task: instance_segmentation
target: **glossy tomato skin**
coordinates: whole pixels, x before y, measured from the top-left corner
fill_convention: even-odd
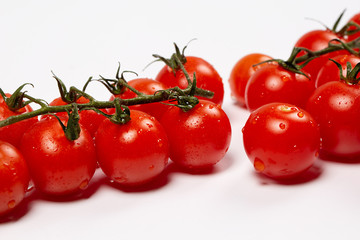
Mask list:
[[[325,155],[349,158],[360,156],[360,125],[358,120],[360,119],[360,85],[349,85],[342,81],[333,81],[324,84],[318,88],[309,99],[308,103],[306,108],[319,124],[322,141],[322,146],[321,150]]]
[[[251,77],[245,91],[245,99],[248,110],[253,111],[259,107],[268,103],[275,102],[281,102],[293,104],[300,107],[305,108],[307,100],[315,89],[314,82],[310,79],[303,75],[292,72],[283,68],[277,64],[269,64],[256,71]]]
[[[21,150],[28,164],[31,176],[34,182],[36,189],[45,194],[54,196],[71,194],[85,189],[86,188],[94,173],[97,165],[96,160],[96,154],[93,140],[90,134],[85,128],[81,126],[80,137],[73,141],[67,139],[60,124],[56,118],[45,118],[32,126],[32,128],[25,132],[21,143]],[[65,125],[66,120],[62,119]]]
[[[100,124],[106,117],[91,110],[85,110],[79,112],[80,118],[79,122],[81,123],[83,127],[85,127],[92,137],[94,137],[98,127]],[[53,106],[58,106],[67,105],[67,103],[62,100],[61,97],[55,99],[48,105]],[[81,97],[75,102],[81,104],[87,103],[90,101],[84,97]],[[56,113],[56,115],[61,117],[68,118],[68,114],[65,112],[58,112],[60,113]],[[106,109],[102,111],[106,112]],[[44,118],[43,115],[42,118]]]
[[[251,113],[243,129],[243,141],[245,150],[250,160],[254,166],[255,170],[271,178],[280,179],[292,178],[297,176],[311,167],[316,160],[320,145],[320,134],[319,129],[315,121],[308,112],[291,104],[283,103],[271,103],[263,106]]]
[[[131,110],[130,114],[131,120],[125,124],[116,124],[107,119],[100,125],[95,138],[95,142],[99,165],[105,174],[111,179],[117,183],[124,186],[135,186],[147,183],[161,174],[167,165],[169,156],[169,148],[168,139],[164,129],[158,121],[152,116],[143,112],[135,110]]]
[[[191,56],[186,57],[187,62],[183,64],[186,71],[187,71],[191,79],[192,79],[194,72],[196,73],[197,87],[205,89],[214,92],[214,97],[210,100],[215,103],[221,105],[223,101],[224,92],[224,88],[223,84],[222,79],[218,73],[212,65],[206,61],[201,58]],[[168,88],[178,86],[182,89],[185,89],[188,85],[187,79],[181,69],[175,71],[175,75],[170,67],[164,66],[157,75],[155,80],[161,82]],[[207,99],[203,98],[199,97],[201,99]]]
[[[30,179],[27,166],[25,161],[22,155],[19,150],[12,145],[6,142],[0,141],[0,216],[10,212],[17,206],[21,203],[25,196],[29,183]]]
[[[329,41],[341,38],[334,33],[330,30],[315,30],[308,32],[301,36],[295,44],[295,47],[302,47],[308,49],[312,51],[318,51],[328,47]],[[318,73],[321,67],[328,59],[332,54],[326,56],[318,57],[309,62],[302,70],[306,72],[315,80]],[[306,53],[302,50],[297,56],[301,56]]]
[[[239,60],[235,65],[232,70],[229,79],[229,83],[232,97],[237,101],[237,103],[244,107],[245,107],[245,89],[250,77],[255,73],[255,71],[266,65],[265,63],[263,64],[255,65],[261,62],[272,59],[271,57],[264,54],[258,53],[252,53],[247,55],[246,55]],[[269,64],[271,63],[266,63]]]
[[[212,167],[224,157],[229,147],[231,139],[231,126],[227,116],[220,106],[210,101],[204,100],[200,100],[200,103],[198,104],[192,109],[186,112],[175,106],[169,109],[163,116],[161,122],[167,133],[170,145],[170,159],[177,164],[188,170],[200,170]]]
[[[10,143],[16,147],[20,147],[20,143],[23,133],[30,127],[39,120],[36,117],[28,119],[7,126],[1,127],[0,128],[0,140],[5,141]],[[33,111],[33,109],[28,105],[16,111],[11,111],[4,100],[0,94],[0,121],[4,120],[12,116],[16,116],[19,115]],[[12,95],[6,94],[8,98]]]
[[[315,82],[315,86],[318,87],[328,82],[333,81],[340,81],[340,71],[336,64],[332,61],[328,61],[320,70],[316,80]],[[356,64],[360,62],[360,58],[354,55],[348,53],[346,54],[336,56],[332,59],[338,63],[342,66],[342,73],[345,78],[347,74],[347,63],[349,62],[353,68]]]
[[[165,90],[166,86],[162,83],[158,81],[152,79],[144,78],[141,78],[128,81],[128,84],[132,87],[145,94],[151,95],[160,90]],[[158,120],[160,120],[163,113],[167,110],[168,107],[169,106],[161,103],[151,103],[147,104],[142,104],[130,106],[128,107],[131,109],[145,112],[153,116]],[[115,96],[111,96],[110,101],[114,100],[116,96],[123,99],[130,99],[138,96],[132,91],[127,88],[123,93]],[[114,114],[116,109],[109,109],[109,113]]]
[[[360,13],[356,14],[349,20],[349,22],[351,21],[360,25]],[[360,31],[356,33],[348,36],[348,41],[350,41],[354,40],[359,37],[360,37]],[[355,26],[352,26],[348,29],[350,30],[354,30],[356,29]]]

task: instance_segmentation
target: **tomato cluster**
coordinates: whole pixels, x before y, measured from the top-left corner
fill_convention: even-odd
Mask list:
[[[229,78],[229,82],[233,97],[240,105],[245,107],[251,112],[250,116],[243,129],[243,139],[246,152],[257,171],[276,179],[292,178],[301,174],[311,167],[318,157],[336,159],[340,161],[349,159],[358,160],[360,156],[360,128],[357,122],[360,116],[360,76],[359,25],[360,19],[358,14],[351,18],[345,27],[340,31],[335,30],[339,21],[335,24],[334,29],[318,30],[311,31],[301,36],[294,46],[293,52],[288,61],[275,60],[264,54],[259,53],[246,55],[236,63]]]
[[[86,190],[98,166],[110,180],[122,186],[134,187],[146,184],[160,175],[168,165],[169,159],[186,171],[202,171],[210,169],[224,157],[230,145],[231,133],[230,121],[221,107],[223,99],[223,84],[219,75],[211,65],[201,58],[181,56],[184,63],[183,67],[192,77],[196,76],[196,82],[188,79],[180,69],[175,69],[165,66],[160,72],[156,79],[140,78],[129,81],[110,97],[109,103],[155,95],[159,91],[174,87],[185,90],[191,82],[194,92],[197,87],[214,91],[214,99],[204,100],[182,95],[159,102],[117,107],[96,109],[85,108],[77,113],[76,107],[70,112],[62,111],[35,117],[0,128],[0,215],[6,214],[21,202],[25,195],[31,178],[37,192],[52,197],[66,196]],[[33,111],[28,104],[12,109],[9,103],[16,98],[23,104],[24,95],[16,92],[12,99],[10,94],[0,96],[0,120],[5,120],[12,116],[16,116]],[[62,96],[53,100],[49,105],[55,107],[71,105],[76,106],[90,103],[90,99],[84,95],[71,100],[71,94],[64,90],[59,79],[54,76],[60,85],[63,92]],[[124,116],[125,121],[119,123],[114,120],[115,116]],[[197,100],[197,104],[188,103],[186,97]],[[189,105],[184,111],[183,104]],[[113,83],[110,87],[115,87]]]

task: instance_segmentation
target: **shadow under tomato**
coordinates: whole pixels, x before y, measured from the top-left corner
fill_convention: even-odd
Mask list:
[[[30,211],[31,211],[31,206],[34,201],[35,200],[39,198],[39,197],[36,191],[32,190],[27,193],[26,193],[25,197],[22,202],[11,211],[8,213],[4,215],[0,216],[0,224],[15,222],[22,218],[23,217]]]
[[[323,167],[322,165],[318,160],[314,165],[304,172],[297,176],[292,178],[286,179],[275,179],[268,177],[263,174],[256,172],[254,173],[258,178],[263,185],[273,184],[286,185],[295,185],[304,184],[315,180],[319,178],[323,172]]]

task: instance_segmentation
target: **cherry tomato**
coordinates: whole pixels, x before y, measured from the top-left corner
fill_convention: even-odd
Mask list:
[[[342,39],[330,30],[314,30],[309,32],[308,32],[299,38],[297,42],[295,43],[295,47],[302,47],[308,49],[312,51],[318,51],[328,47],[329,42],[334,39]],[[318,57],[310,61],[302,70],[308,73],[311,78],[315,80],[318,73],[320,69],[324,62],[326,62],[328,58],[333,56],[334,52],[329,55],[325,55],[321,57]],[[304,55],[306,51],[301,51],[298,55],[298,57]]]
[[[340,71],[336,64],[332,61],[328,61],[320,70],[316,80],[315,82],[315,86],[318,87],[330,81],[340,81]],[[345,78],[346,76],[347,63],[349,62],[353,68],[357,63],[359,63],[360,62],[360,58],[349,53],[346,54],[337,56],[333,58],[331,58],[342,66],[342,72],[344,76]]]
[[[251,113],[243,129],[243,141],[246,153],[254,166],[255,170],[269,177],[281,179],[295,177],[302,173],[312,166],[317,157],[320,145],[320,136],[319,129],[315,121],[308,112],[291,104],[283,103],[271,103],[263,106]]]
[[[267,64],[262,64],[254,66],[254,65],[264,61],[272,59],[272,58],[266,55],[258,53],[253,53],[245,56],[240,59],[234,66],[230,75],[229,82],[232,97],[242,106],[245,106],[245,91],[249,78],[253,75],[255,71],[266,65]]]
[[[322,141],[322,146],[321,151],[326,155],[342,157],[355,157],[360,155],[360,125],[358,120],[360,119],[360,85],[356,85],[348,84],[343,81],[333,81],[324,84],[317,88],[311,97],[310,97],[306,108],[319,124]]]
[[[231,126],[228,118],[226,114],[219,105],[215,104],[210,101],[204,100],[200,100],[200,103],[198,104],[192,109],[186,112],[175,106],[165,112],[161,121],[168,135],[170,146],[170,158],[177,164],[189,170],[199,170],[211,167],[220,161],[225,155],[229,147],[231,138]]]
[[[300,107],[305,107],[308,97],[311,95],[315,88],[313,81],[312,81],[303,75],[295,73],[285,69],[277,64],[268,64],[255,72],[250,78],[245,91],[245,99],[247,108],[251,111],[253,111],[259,107],[268,103],[275,102],[281,102],[293,104]]]
[[[91,135],[93,137],[94,137],[98,127],[100,124],[106,117],[94,111],[90,110],[84,110],[79,112],[80,118],[80,124],[82,124],[88,131]],[[58,106],[67,105],[67,103],[62,100],[61,97],[55,99],[48,105],[53,106]],[[90,101],[84,97],[81,97],[75,102],[81,104],[87,103]],[[55,114],[58,116],[67,118],[68,114],[65,112],[60,112]],[[103,110],[104,112],[107,110]],[[44,118],[44,116],[41,117]]]
[[[160,90],[166,89],[165,85],[162,83],[152,79],[142,78],[138,78],[140,79],[135,79],[128,82],[130,86],[143,93],[149,95],[151,95]],[[162,114],[167,110],[168,106],[164,104],[160,103],[151,103],[147,104],[135,105],[128,107],[133,110],[137,110],[145,112],[153,116],[157,119],[161,119]],[[115,96],[113,95],[110,99],[111,102],[115,97],[119,97],[123,99],[129,99],[137,97],[136,93],[128,89],[126,89],[124,93]],[[115,113],[115,109],[109,109],[109,113]]]
[[[96,167],[96,154],[93,140],[91,136],[85,128],[81,126],[80,137],[73,141],[67,139],[61,126],[56,118],[45,118],[32,126],[32,128],[25,132],[21,144],[21,150],[28,164],[31,176],[37,189],[42,192],[49,195],[62,195],[74,193],[85,189],[94,174]],[[66,120],[62,118],[62,122],[65,124]]]
[[[214,97],[210,100],[215,103],[221,105],[223,101],[224,92],[224,88],[223,84],[222,79],[218,73],[213,66],[206,61],[201,58],[188,56],[186,58],[187,62],[183,64],[186,71],[187,71],[191,79],[192,79],[194,72],[196,73],[197,87],[205,89],[214,92]],[[171,68],[165,65],[160,71],[156,77],[156,80],[163,83],[167,88],[178,86],[182,89],[185,89],[188,85],[187,79],[181,69],[176,70],[175,75]],[[198,97],[201,99],[206,99],[204,98]]]
[[[360,13],[356,14],[349,20],[349,22],[351,21],[360,25]],[[359,37],[360,37],[360,31],[359,31],[354,34],[348,36],[348,41],[350,41],[354,40]],[[350,26],[348,30],[354,30],[357,28],[354,26]]]
[[[10,143],[16,147],[19,147],[22,136],[25,131],[36,122],[38,121],[36,117],[28,119],[7,126],[1,127],[0,128],[0,140],[2,140]],[[4,120],[12,116],[20,115],[21,114],[31,112],[32,110],[31,106],[28,105],[23,108],[20,109],[15,111],[10,110],[7,105],[2,96],[0,94],[0,121]],[[6,94],[7,98],[8,97],[12,96],[10,94]]]
[[[125,124],[118,124],[112,123],[109,119],[105,119],[100,126],[96,134],[95,141],[96,148],[99,164],[104,173],[111,179],[120,185],[129,186],[141,185],[146,183],[158,176],[162,173],[168,163],[169,153],[169,146],[167,137],[165,131],[159,122],[152,116],[143,112],[135,110],[131,110],[130,114],[131,120]]]
[[[30,179],[27,166],[25,161],[22,155],[17,148],[10,144],[6,142],[0,141],[0,215],[3,215],[9,212],[17,206],[24,199],[28,186]]]

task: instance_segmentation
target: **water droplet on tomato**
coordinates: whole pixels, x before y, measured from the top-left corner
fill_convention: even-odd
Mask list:
[[[256,124],[260,117],[258,116],[257,116],[253,119],[252,124]]]
[[[152,170],[156,167],[154,165],[150,165],[149,168],[149,170]]]
[[[162,147],[163,145],[163,140],[162,139],[158,139],[157,142],[159,147]]]
[[[115,177],[115,179],[114,180],[119,183],[124,183],[128,180],[127,179],[125,176],[121,176],[119,177]]]
[[[300,118],[303,118],[304,117],[304,113],[302,112],[298,112],[297,116]]]
[[[243,127],[241,131],[242,131],[243,134],[245,130],[245,127]]]
[[[215,107],[213,105],[209,105],[209,109],[213,109]]]
[[[287,76],[285,75],[283,75],[279,78],[283,81],[286,82],[290,80],[291,79]]]
[[[285,129],[286,127],[287,126],[283,123],[280,123],[279,126],[280,129]]]
[[[87,188],[89,182],[86,178],[86,180],[82,181],[80,185],[79,184],[79,189],[83,190]]]
[[[16,205],[16,201],[14,200],[12,200],[8,202],[8,208],[11,209],[15,207]]]
[[[315,156],[315,157],[319,157],[319,151],[316,151]]]
[[[265,166],[263,162],[263,161],[258,158],[255,158],[254,163],[254,167],[256,171],[261,172],[265,170]]]

